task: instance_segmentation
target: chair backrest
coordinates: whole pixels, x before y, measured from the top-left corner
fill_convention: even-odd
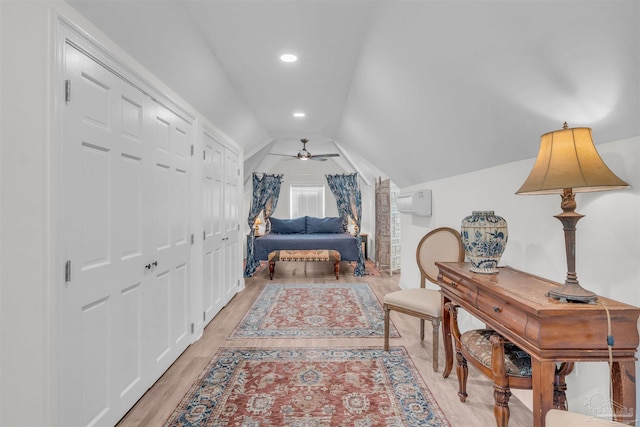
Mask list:
[[[460,234],[457,230],[447,227],[443,227],[432,230],[422,238],[417,247],[416,256],[417,262],[421,275],[421,287],[425,287],[425,278],[434,283],[439,283],[437,282],[439,272],[435,262],[463,262],[465,254],[461,239]]]

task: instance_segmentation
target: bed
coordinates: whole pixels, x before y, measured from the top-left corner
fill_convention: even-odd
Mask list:
[[[267,260],[270,252],[277,250],[301,250],[324,249],[335,250],[339,252],[343,261],[358,261],[359,249],[359,238],[348,233],[342,219],[337,217],[319,218],[307,216],[293,219],[287,219],[269,218],[271,227],[269,232],[255,239],[254,248],[254,256],[256,260]]]

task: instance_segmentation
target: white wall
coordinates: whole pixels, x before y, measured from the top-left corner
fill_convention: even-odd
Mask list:
[[[563,283],[567,272],[562,224],[552,216],[561,213],[559,195],[532,196],[514,195],[530,172],[535,159],[529,159],[446,179],[429,182],[401,189],[405,191],[420,188],[431,188],[433,193],[433,216],[421,217],[402,214],[401,220],[402,264],[401,288],[419,287],[419,272],[414,260],[417,244],[424,234],[435,227],[448,226],[459,230],[462,219],[475,210],[493,210],[508,221],[509,240],[500,263]],[[577,193],[577,211],[586,216],[577,224],[576,245],[576,269],[581,286],[600,295],[640,307],[640,167],[640,136],[620,141],[599,144],[597,148],[605,162],[617,175],[631,185],[630,189],[593,193]],[[591,414],[584,404],[586,398],[597,393],[609,396],[607,363],[579,363],[567,379],[569,408],[574,411]],[[480,326],[468,317],[460,322],[463,329]],[[636,393],[640,398],[640,387]]]
[[[1,339],[0,360],[0,424],[14,426],[29,424],[47,425],[56,418],[57,402],[51,400],[51,392],[57,381],[52,369],[58,365],[57,355],[52,351],[52,343],[57,340],[57,332],[51,321],[56,311],[52,276],[51,251],[55,241],[55,232],[49,216],[50,209],[56,209],[51,197],[49,165],[53,154],[49,148],[52,139],[50,123],[52,90],[48,72],[51,67],[52,44],[48,9],[39,2],[1,2],[0,20],[0,57],[1,95],[0,180],[2,215],[0,225],[0,335]]]

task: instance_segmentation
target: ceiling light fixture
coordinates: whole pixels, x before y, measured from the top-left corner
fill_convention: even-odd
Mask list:
[[[299,58],[295,55],[293,54],[284,54],[280,56],[281,61],[290,63],[292,62],[296,62],[298,59]]]
[[[293,117],[298,118],[303,118],[307,115],[303,112],[294,112],[293,115]]]

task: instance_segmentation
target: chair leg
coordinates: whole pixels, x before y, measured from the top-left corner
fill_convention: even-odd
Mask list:
[[[568,410],[568,405],[566,399],[566,394],[567,386],[565,380],[565,376],[570,374],[573,370],[574,366],[574,362],[563,362],[556,369],[554,380],[554,409]]]
[[[389,338],[390,316],[390,311],[389,307],[385,304],[383,305],[384,313],[384,351],[388,351],[389,349]]]
[[[508,404],[511,393],[508,386],[506,389],[498,386],[494,384],[494,414],[496,421],[497,427],[507,427],[509,422],[510,414],[510,410]]]
[[[438,361],[439,339],[439,334],[440,318],[432,318],[433,334],[432,344],[433,346],[432,352],[433,356],[433,368],[434,372],[438,372]]]
[[[424,326],[425,322],[424,319],[420,318],[420,340],[423,341],[424,341]]]
[[[494,383],[494,413],[497,427],[507,427],[509,422],[510,412],[508,404],[511,395],[508,377],[506,371],[504,351],[504,341],[502,337],[495,335],[490,338],[490,342],[492,346],[492,351],[491,364]]]
[[[457,362],[456,371],[457,376],[459,385],[459,390],[458,395],[461,402],[465,402],[468,395],[466,391],[466,386],[468,374],[468,370],[467,361],[459,350],[459,348],[456,348],[456,358]],[[456,347],[459,345],[457,343]]]

